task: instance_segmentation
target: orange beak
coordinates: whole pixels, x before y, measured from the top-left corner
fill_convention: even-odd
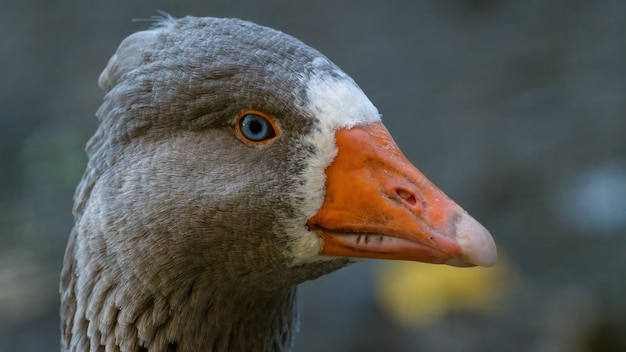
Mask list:
[[[310,228],[318,232],[324,241],[320,255],[406,260],[434,263],[443,263],[456,266],[493,265],[497,257],[496,245],[489,232],[433,184],[405,158],[381,122],[369,125],[337,130],[335,135],[338,153],[332,163],[325,171],[327,177],[325,199],[321,209],[306,223]]]

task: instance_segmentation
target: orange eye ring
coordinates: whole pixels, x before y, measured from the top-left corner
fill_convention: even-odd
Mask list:
[[[237,133],[240,139],[246,143],[252,145],[263,145],[280,135],[280,130],[277,123],[274,118],[267,114],[256,110],[246,110],[239,114],[235,122]]]

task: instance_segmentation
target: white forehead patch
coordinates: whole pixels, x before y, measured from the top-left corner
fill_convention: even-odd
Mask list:
[[[365,125],[380,121],[380,115],[375,107],[359,87],[348,76],[340,77],[334,77],[326,75],[321,77],[312,77],[307,83],[307,92],[308,104],[306,108],[314,116],[319,120],[321,129],[333,131],[339,128],[349,128],[359,125]]]
[[[302,185],[294,191],[295,199],[305,200],[300,205],[301,214],[309,220],[320,208],[324,202],[326,182],[325,169],[330,165],[337,154],[337,147],[335,141],[335,130],[342,128],[350,128],[360,125],[367,125],[382,120],[377,110],[360,88],[345,74],[339,72],[338,77],[326,74],[318,77],[313,77],[307,81],[307,105],[302,107],[316,119],[317,128],[302,142],[315,148],[315,154],[307,160],[307,164],[303,173],[298,176],[301,182],[293,182]],[[318,255],[324,243],[319,235],[303,226],[301,222],[293,222],[288,231],[291,237],[289,252],[293,259],[293,265],[315,261],[322,261],[331,260],[336,258]]]

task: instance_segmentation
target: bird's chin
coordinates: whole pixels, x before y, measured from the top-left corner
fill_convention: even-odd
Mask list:
[[[320,256],[317,261],[303,262],[294,265],[289,268],[291,277],[295,280],[292,284],[295,285],[299,284],[305,281],[317,279],[321,276],[325,275],[359,261],[357,258],[339,257]]]

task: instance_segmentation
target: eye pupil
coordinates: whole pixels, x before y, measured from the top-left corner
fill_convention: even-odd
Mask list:
[[[257,120],[253,120],[249,122],[248,128],[252,133],[256,135],[261,133],[263,131],[263,127],[265,127]]]
[[[259,115],[253,114],[245,114],[239,121],[239,126],[242,136],[247,139],[254,142],[258,142],[267,140],[276,136],[276,133],[271,123],[264,117]]]

